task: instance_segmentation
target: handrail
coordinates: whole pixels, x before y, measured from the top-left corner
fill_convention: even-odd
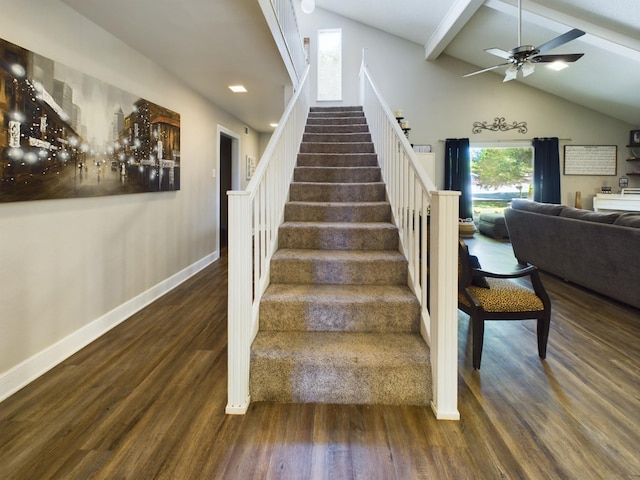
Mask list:
[[[283,220],[285,204],[309,110],[308,65],[300,82],[264,152],[252,178],[244,191],[228,191],[229,202],[228,295],[228,401],[226,412],[232,414],[244,414],[249,404],[249,370],[250,346],[258,330],[258,317],[260,300],[269,283],[269,268],[271,258],[277,247],[278,229]]]
[[[300,33],[294,6],[292,0],[258,0],[260,6],[272,33],[274,39],[282,57],[290,77],[295,84],[299,83],[304,73],[307,63],[307,57],[302,39]]]
[[[393,219],[399,229],[401,250],[408,260],[409,268],[409,283],[421,304],[421,333],[431,348],[433,391],[432,407],[438,419],[460,419],[457,407],[457,294],[458,199],[460,192],[438,191],[433,182],[419,165],[416,155],[394,116],[374,83],[366,66],[364,56],[360,74],[360,98],[376,150],[393,215]]]

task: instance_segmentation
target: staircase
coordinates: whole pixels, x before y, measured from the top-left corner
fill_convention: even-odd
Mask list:
[[[264,293],[260,306],[260,329],[251,347],[250,374],[250,393],[252,401],[427,405],[432,398],[429,350],[420,333],[420,315],[418,301],[407,285],[407,262],[400,252],[398,231],[391,221],[391,211],[364,115],[360,107],[311,108],[285,210],[285,220],[279,230],[279,248],[271,259],[270,285]]]

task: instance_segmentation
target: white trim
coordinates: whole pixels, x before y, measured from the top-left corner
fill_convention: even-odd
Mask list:
[[[425,59],[431,61],[436,60],[449,44],[458,34],[477,11],[483,4],[483,0],[456,0],[442,20],[434,33],[425,45]]]
[[[245,401],[240,404],[234,405],[228,404],[225,408],[225,413],[232,415],[244,415],[247,411],[250,404],[250,396],[248,396]]]
[[[77,352],[154,301],[214,262],[220,257],[217,251],[206,256],[189,266],[98,318],[10,369],[0,374],[0,401],[4,400]]]
[[[435,415],[437,420],[445,420],[460,421],[460,414],[457,409],[450,411],[439,411],[437,407],[434,402],[431,402],[431,408]]]
[[[217,126],[217,135],[216,140],[217,144],[216,161],[216,168],[219,173],[220,171],[220,136],[223,134],[232,139],[232,150],[231,154],[232,166],[231,172],[232,180],[232,190],[241,190],[242,186],[242,178],[245,178],[246,172],[243,176],[242,168],[242,164],[240,160],[241,142],[241,136],[235,132],[219,124]],[[220,176],[218,173],[216,185],[218,190],[220,189]]]

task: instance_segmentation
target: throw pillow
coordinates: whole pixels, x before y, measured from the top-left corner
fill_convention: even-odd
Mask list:
[[[514,199],[511,203],[511,208],[519,210],[523,210],[541,214],[552,215],[558,216],[565,207],[563,205],[555,204],[543,203],[532,201],[525,199]]]
[[[473,275],[471,284],[484,288],[490,288],[490,285],[484,277],[474,276]],[[478,257],[473,255],[469,255],[471,267],[474,268],[481,269],[481,266]]]
[[[640,228],[640,213],[631,212],[621,214],[618,218],[614,223],[615,225],[633,227]]]
[[[599,223],[614,224],[620,215],[619,213],[612,213],[596,212],[569,207],[565,207],[562,211],[559,216],[562,217],[570,218]]]

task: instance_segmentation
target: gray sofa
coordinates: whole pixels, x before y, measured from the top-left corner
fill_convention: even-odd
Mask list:
[[[640,309],[640,213],[607,213],[587,211],[560,205],[540,203],[519,199],[513,201],[510,208],[504,210],[505,219],[515,256],[521,263],[528,262],[545,271],[577,284]]]

